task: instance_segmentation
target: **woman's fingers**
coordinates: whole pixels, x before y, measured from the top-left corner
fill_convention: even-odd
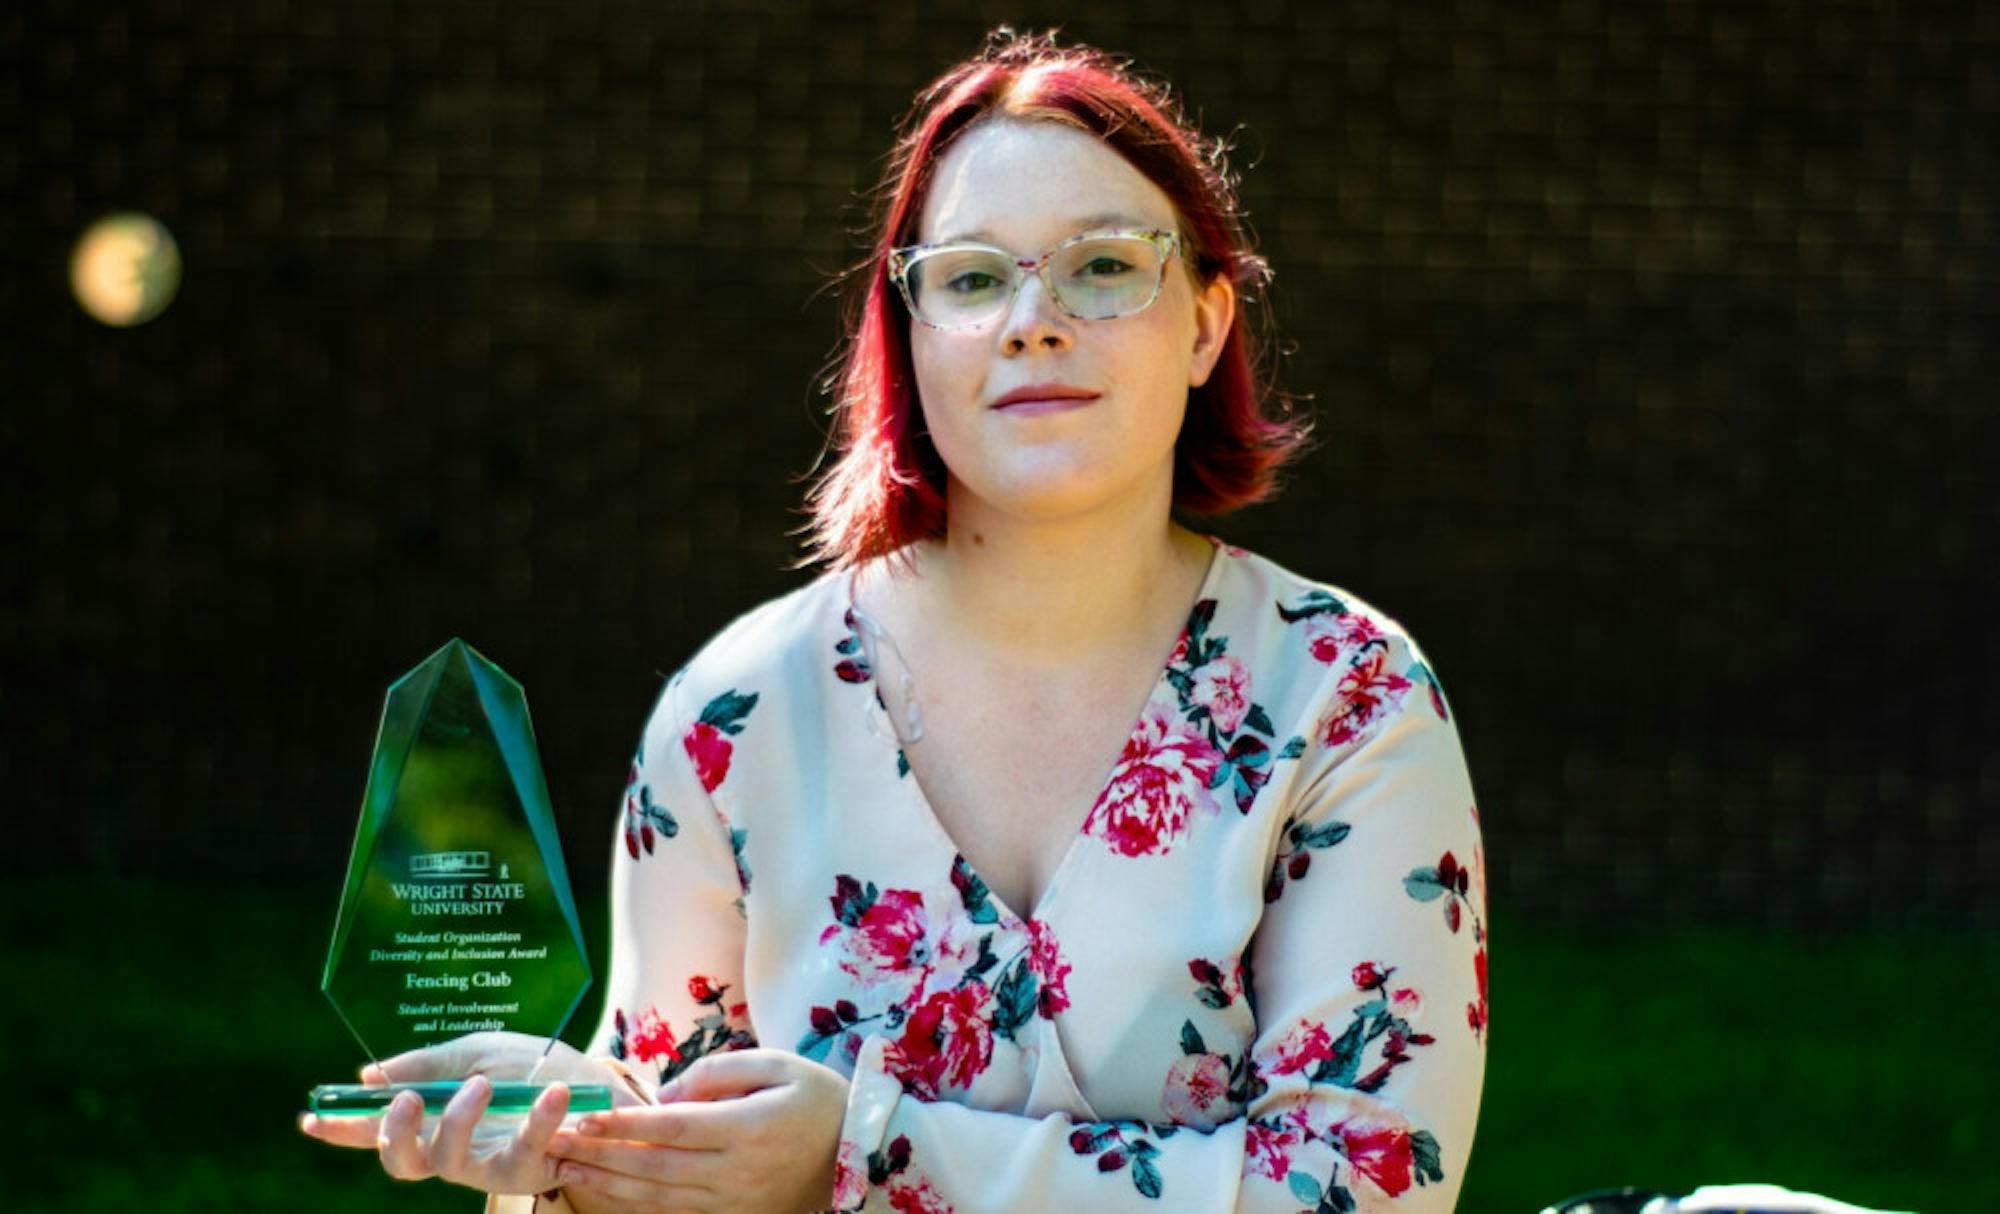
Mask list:
[[[381,1117],[353,1115],[327,1116],[307,1112],[301,1114],[298,1124],[301,1131],[321,1141],[341,1147],[375,1149],[381,1134]],[[359,1078],[363,1085],[374,1087],[387,1086],[391,1081],[376,1063],[368,1062],[359,1069]]]
[[[578,1189],[644,1208],[663,1208],[669,1210],[708,1209],[713,1196],[709,1189],[687,1186],[664,1186],[656,1182],[574,1161],[564,1161],[557,1170],[555,1183],[568,1189]]]
[[[492,1083],[483,1076],[475,1075],[465,1081],[447,1104],[431,1136],[427,1153],[430,1171],[449,1179],[463,1176],[470,1157],[470,1144],[473,1131],[489,1103]]]
[[[416,1092],[399,1092],[379,1116],[329,1117],[306,1112],[297,1122],[303,1133],[337,1146],[377,1149],[385,1173],[402,1180],[435,1176],[495,1193],[531,1193],[553,1188],[556,1162],[549,1154],[550,1143],[560,1131],[571,1099],[567,1082],[551,1082],[518,1123],[511,1134],[500,1128],[481,1136],[478,1126],[489,1111],[495,1078],[520,1079],[546,1063],[551,1071],[578,1070],[591,1082],[615,1077],[608,1067],[570,1051],[542,1053],[543,1043],[515,1034],[478,1034],[362,1066],[361,1079],[368,1086],[465,1077],[427,1133],[424,1102]]]
[[[323,1142],[342,1147],[372,1149],[376,1147],[379,1135],[378,1119],[374,1117],[352,1116],[324,1117],[308,1112],[300,1115],[299,1126],[302,1132]]]
[[[567,1085],[553,1085],[538,1096],[523,1123],[508,1142],[483,1163],[484,1176],[502,1186],[482,1185],[491,1191],[538,1192],[554,1186],[555,1160],[549,1157],[550,1145],[560,1127],[568,1105]]]
[[[761,1091],[742,1098],[710,1102],[685,1102],[668,1106],[643,1106],[593,1113],[578,1124],[576,1132],[559,1139],[558,1153],[567,1153],[568,1144],[600,1140],[619,1140],[678,1148],[685,1151],[716,1151],[742,1141],[771,1103]]]
[[[384,1171],[395,1178],[410,1180],[421,1179],[433,1174],[428,1165],[427,1153],[419,1135],[423,1113],[423,1101],[415,1092],[404,1092],[397,1095],[380,1121],[377,1145]]]
[[[585,1140],[579,1139],[577,1148],[564,1153],[556,1162],[556,1176],[562,1176],[563,1164],[577,1164],[669,1188],[716,1188],[720,1182],[720,1153],[709,1150],[679,1150],[670,1146],[653,1146],[644,1142],[615,1142],[611,1140]],[[590,1141],[590,1146],[579,1145]]]
[[[661,1088],[657,1096],[662,1104],[675,1101],[713,1101],[756,1091],[785,1082],[789,1075],[784,1059],[777,1056],[780,1052],[767,1049],[751,1049],[707,1056],[697,1061],[679,1076]]]
[[[565,1135],[557,1139],[552,1151],[560,1162],[572,1162],[670,1187],[713,1189],[721,1187],[724,1178],[721,1173],[724,1160],[722,1152],[663,1146],[655,1143],[571,1135]]]
[[[567,1113],[570,1095],[568,1085],[563,1082],[551,1085],[539,1095],[531,1108],[528,1118],[515,1137],[517,1145],[538,1155],[544,1154]]]

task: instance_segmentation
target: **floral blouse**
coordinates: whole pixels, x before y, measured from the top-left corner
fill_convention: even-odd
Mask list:
[[[830,574],[735,621],[666,684],[632,764],[614,858],[614,931],[606,1014],[592,1050],[662,1083],[709,1053],[755,1045],[788,1048],[851,1076],[832,1203],[836,1209],[935,1214],[1017,1211],[1450,1210],[1471,1148],[1482,1079],[1487,1016],[1484,872],[1472,791],[1445,697],[1420,651],[1399,625],[1352,596],[1218,541],[1197,602],[1128,739],[1038,905],[1010,908],[991,892],[932,813],[898,746],[845,577]]]

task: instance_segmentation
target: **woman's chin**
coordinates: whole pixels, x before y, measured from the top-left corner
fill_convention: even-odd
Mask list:
[[[1122,508],[1130,509],[1135,500],[1131,485],[1112,485],[1104,476],[1081,473],[1058,475],[1046,474],[1013,477],[980,490],[966,489],[966,494],[977,500],[977,509],[1026,523],[1045,524],[1084,519]]]

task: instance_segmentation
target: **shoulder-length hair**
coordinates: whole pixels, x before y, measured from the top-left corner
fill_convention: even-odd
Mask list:
[[[843,569],[944,532],[946,471],[921,422],[908,339],[910,316],[888,273],[889,251],[915,242],[925,197],[939,159],[968,129],[991,118],[1059,122],[1089,132],[1114,149],[1166,194],[1177,212],[1186,253],[1202,282],[1226,275],[1241,299],[1253,300],[1271,274],[1251,245],[1220,140],[1207,140],[1192,127],[1165,86],[1141,79],[1122,63],[1088,47],[1059,48],[1050,35],[1016,35],[1003,27],[991,35],[981,53],[947,71],[917,95],[878,189],[879,211],[871,249],[850,284],[847,336],[829,381],[834,393],[833,459],[808,492],[810,559]],[[1309,428],[1270,382],[1265,349],[1240,308],[1207,383],[1192,390],[1176,447],[1173,500],[1176,507],[1199,516],[1225,513],[1273,495],[1279,469],[1301,450]]]

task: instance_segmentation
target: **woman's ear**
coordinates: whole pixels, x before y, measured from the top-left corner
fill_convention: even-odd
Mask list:
[[[1236,300],[1233,286],[1225,275],[1217,274],[1195,293],[1195,334],[1189,376],[1189,388],[1198,388],[1204,385],[1212,373],[1233,324]]]

